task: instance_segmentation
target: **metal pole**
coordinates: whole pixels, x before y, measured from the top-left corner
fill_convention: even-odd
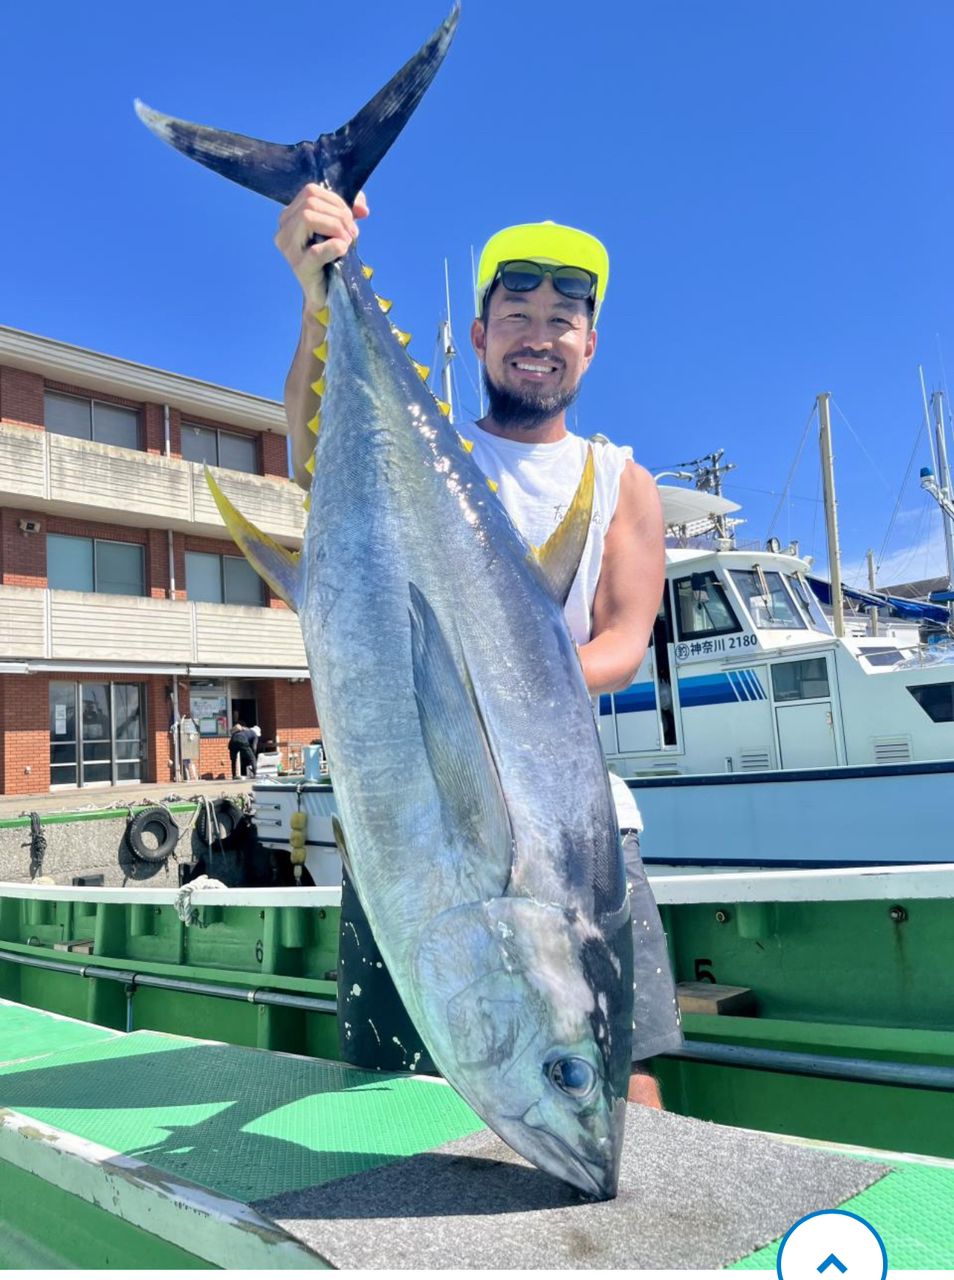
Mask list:
[[[837,517],[829,406],[830,393],[821,393],[817,398],[820,429],[820,444],[829,563],[834,635],[842,638],[845,633],[841,572],[840,547],[838,538]]]
[[[448,262],[446,257],[444,261],[445,279],[446,317],[440,324],[440,340],[442,355],[441,384],[442,388],[442,398],[450,407],[447,420],[453,424],[454,418],[453,395],[451,368],[451,363],[456,354],[452,336]]]
[[[951,478],[944,430],[942,393],[938,391],[932,395],[932,402],[935,418],[935,438],[938,461],[938,483],[941,490],[948,500],[952,501]],[[954,530],[950,516],[942,506],[942,524],[944,536],[948,578],[947,589],[954,590]]]
[[[947,1066],[931,1066],[884,1060],[871,1060],[778,1050],[692,1040],[686,1042],[681,1049],[664,1057],[810,1076],[949,1092],[954,1088],[954,1068]]]
[[[872,549],[868,549],[866,554],[868,575],[868,582],[869,588],[873,593],[876,589],[876,573],[874,561],[874,554]],[[869,609],[870,634],[877,637],[879,633],[878,608],[876,605],[871,605]]]

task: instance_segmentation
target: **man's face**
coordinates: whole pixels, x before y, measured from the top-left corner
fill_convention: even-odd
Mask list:
[[[589,325],[589,309],[585,301],[566,298],[554,289],[551,279],[546,276],[540,286],[529,292],[510,292],[498,283],[491,296],[485,323],[475,319],[471,335],[475,350],[483,362],[492,416],[502,424],[532,429],[563,410],[575,399],[581,378],[589,366],[596,348],[596,333]]]

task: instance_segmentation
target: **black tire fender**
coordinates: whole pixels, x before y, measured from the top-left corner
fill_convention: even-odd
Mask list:
[[[237,831],[244,817],[243,810],[233,801],[226,797],[220,797],[212,806],[214,810],[213,821],[218,828],[218,836],[214,829],[210,841],[209,834],[208,813],[204,803],[200,809],[196,823],[196,831],[201,842],[206,845],[214,845],[221,841],[223,847]]]
[[[156,805],[143,809],[129,820],[126,833],[127,842],[134,856],[145,862],[154,863],[166,861],[175,851],[181,832],[172,815],[164,806]],[[155,845],[145,840],[146,831],[157,841]]]

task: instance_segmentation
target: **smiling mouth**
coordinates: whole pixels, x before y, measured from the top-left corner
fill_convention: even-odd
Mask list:
[[[532,378],[542,378],[559,372],[559,366],[551,362],[536,360],[524,359],[511,359],[510,366],[518,372]]]

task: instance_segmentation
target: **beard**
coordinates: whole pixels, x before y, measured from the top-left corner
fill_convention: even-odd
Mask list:
[[[556,391],[550,391],[530,385],[520,391],[513,391],[492,381],[487,371],[486,366],[482,364],[482,377],[489,404],[489,415],[497,425],[518,430],[533,431],[564,411],[575,402],[579,393],[579,381],[574,387]]]

